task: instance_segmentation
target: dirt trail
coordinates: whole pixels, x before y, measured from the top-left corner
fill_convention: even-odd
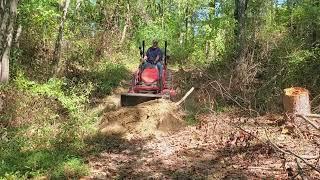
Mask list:
[[[320,155],[316,145],[307,140],[303,140],[296,138],[289,134],[283,134],[281,130],[275,126],[277,117],[273,116],[268,116],[250,119],[243,119],[235,118],[230,114],[222,114],[218,115],[208,115],[200,117],[201,121],[199,125],[186,127],[179,131],[160,136],[145,138],[139,136],[129,139],[111,135],[108,142],[100,142],[119,145],[109,148],[89,160],[92,171],[92,178],[99,179],[211,179],[259,179],[264,178],[287,179],[291,178],[290,173],[296,176],[297,168],[294,158],[277,152],[271,147],[259,141],[253,137],[234,127],[240,126],[247,131],[262,139],[265,139],[265,132],[269,134],[271,140],[276,143],[281,147],[287,148],[300,155]],[[319,174],[311,171],[307,166],[302,164],[305,171],[311,179],[317,179]]]
[[[88,179],[264,179],[288,179],[300,177],[298,167],[294,156],[280,153],[266,143],[268,139],[282,148],[291,150],[297,154],[318,157],[320,152],[318,148],[320,143],[320,137],[301,137],[298,132],[293,131],[280,123],[283,117],[279,115],[270,115],[254,118],[241,118],[236,112],[220,113],[205,113],[198,116],[199,124],[195,126],[185,126],[182,120],[184,113],[172,103],[164,100],[156,100],[131,108],[121,108],[115,111],[105,113],[99,126],[101,133],[105,138],[100,143],[104,149],[98,154],[87,158],[91,169],[91,175]],[[301,162],[300,163],[304,175],[310,179],[319,179],[320,175]],[[313,159],[308,162],[320,165],[318,161]]]

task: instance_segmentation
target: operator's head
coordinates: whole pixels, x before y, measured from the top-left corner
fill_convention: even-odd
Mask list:
[[[153,48],[159,47],[158,46],[158,41],[157,40],[153,40]]]

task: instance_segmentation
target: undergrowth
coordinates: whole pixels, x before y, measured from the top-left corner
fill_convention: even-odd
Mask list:
[[[102,98],[111,93],[112,89],[120,85],[121,81],[127,77],[127,70],[123,65],[107,63],[100,68],[84,74],[77,80],[68,77],[60,78],[51,78],[45,83],[41,83],[31,80],[20,71],[17,71],[17,74],[10,84],[0,85],[0,91],[5,103],[0,116],[0,179],[21,179],[43,177],[55,179],[78,178],[82,176],[88,175],[89,170],[85,162],[85,158],[91,147],[87,137],[92,137],[96,132],[95,124],[100,114],[97,112],[91,112],[90,98]]]

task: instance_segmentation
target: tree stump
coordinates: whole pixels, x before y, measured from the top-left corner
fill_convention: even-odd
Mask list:
[[[306,89],[299,87],[294,87],[292,88],[288,88],[284,90],[283,103],[285,115],[285,119],[289,121],[295,125],[298,128],[303,131],[308,131],[308,126],[306,122],[302,119],[301,118],[296,116],[296,114],[305,115],[311,114],[311,107],[309,97],[309,91]]]
[[[309,91],[306,89],[298,87],[292,87],[294,88],[289,88],[284,90],[283,104],[284,106],[285,113],[290,114],[311,114],[311,107],[309,97]]]

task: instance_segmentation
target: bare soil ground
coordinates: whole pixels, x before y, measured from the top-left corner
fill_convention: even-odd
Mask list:
[[[184,114],[176,104],[168,100],[162,99],[157,100],[151,101],[140,104],[134,107],[120,108],[119,110],[105,113],[99,126],[101,134],[108,135],[113,135],[122,134],[128,137],[134,135],[138,135],[142,137],[148,137],[152,135],[159,135],[167,133],[165,132],[175,131],[180,129],[185,126],[185,122],[183,119]]]
[[[91,169],[91,176],[87,179],[320,179],[320,173],[314,170],[296,157],[289,153],[284,153],[277,149],[287,150],[306,159],[308,163],[319,170],[320,140],[319,134],[307,134],[300,132],[295,128],[283,123],[283,116],[271,114],[253,118],[240,117],[235,108],[232,112],[218,113],[204,113],[197,116],[199,123],[194,126],[185,126],[181,120],[183,116],[183,112],[172,103],[164,101],[154,101],[131,108],[121,108],[115,111],[105,113],[99,126],[103,139],[99,142],[103,148],[98,154],[88,157],[88,162]]]

